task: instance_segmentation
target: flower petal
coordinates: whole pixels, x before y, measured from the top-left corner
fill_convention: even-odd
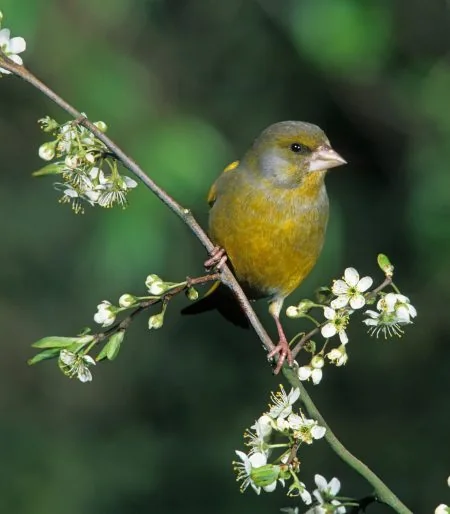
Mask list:
[[[333,496],[336,496],[339,491],[341,487],[340,481],[335,477],[329,482],[328,486],[329,494]]]
[[[21,57],[15,54],[12,54],[8,56],[13,62],[19,65],[22,65],[23,63],[23,61]]]
[[[11,53],[16,54],[23,52],[26,48],[26,42],[24,38],[20,37],[15,37],[11,39],[10,40],[10,45],[9,49]]]
[[[333,320],[336,316],[336,314],[335,310],[329,307],[324,307],[324,314],[325,318],[329,320]]]
[[[335,280],[332,286],[332,290],[333,294],[338,295],[345,294],[348,292],[349,288],[348,284],[344,281],[340,279],[339,280]]]
[[[364,292],[369,289],[372,285],[373,284],[373,280],[371,277],[367,276],[362,278],[361,278],[356,287],[356,289],[360,292]]]
[[[339,309],[345,307],[348,303],[349,297],[346,295],[341,295],[334,299],[330,304],[333,309]]]
[[[326,431],[325,427],[316,425],[311,430],[311,434],[314,439],[320,439],[325,436]]]
[[[299,368],[298,372],[298,376],[301,381],[307,380],[311,376],[312,370],[312,368],[308,366],[303,366]]]
[[[314,478],[315,483],[317,487],[320,491],[324,491],[328,486],[328,484],[326,480],[322,475],[318,474],[316,474]]]
[[[350,300],[350,304],[351,308],[355,310],[358,309],[362,308],[365,304],[365,299],[363,295],[361,294],[355,294]]]
[[[323,337],[328,338],[333,337],[337,332],[336,328],[333,323],[328,323],[321,328],[321,333]]]
[[[342,344],[345,345],[348,343],[348,337],[346,332],[344,331],[346,330],[343,330],[339,331],[339,337]]]
[[[10,37],[10,30],[6,28],[0,30],[0,46],[7,45],[9,45]]]
[[[351,287],[355,287],[358,283],[359,279],[359,274],[355,268],[350,267],[345,270],[344,275],[345,282]]]
[[[322,369],[318,368],[314,368],[312,371],[311,376],[313,384],[315,385],[319,384],[322,378],[323,374]]]

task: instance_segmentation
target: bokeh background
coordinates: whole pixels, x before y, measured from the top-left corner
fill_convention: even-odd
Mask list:
[[[330,283],[349,265],[381,279],[376,264],[377,252],[386,252],[397,266],[396,282],[418,308],[419,317],[401,340],[372,340],[356,325],[350,328],[350,359],[345,369],[328,368],[320,387],[309,387],[319,407],[344,444],[378,473],[415,513],[432,512],[438,503],[449,502],[449,421],[450,183],[450,88],[448,3],[443,1],[315,0],[197,1],[154,0],[2,0],[3,26],[26,38],[28,47],[23,59],[34,72],[80,110],[109,123],[109,134],[142,165],[149,175],[206,223],[205,195],[212,181],[229,161],[238,158],[262,128],[276,121],[295,118],[319,124],[349,164],[330,173],[327,180],[332,208],[327,243],[318,266],[290,302],[312,294],[316,287]],[[58,203],[51,179],[31,179],[31,172],[41,167],[37,147],[46,140],[35,121],[47,113],[62,121],[68,118],[47,99],[20,80],[10,77],[0,80],[0,314],[1,338],[0,377],[0,512],[13,514],[272,513],[293,503],[280,490],[270,495],[239,494],[231,467],[235,449],[242,447],[242,432],[266,406],[269,392],[277,387],[255,335],[229,325],[213,313],[197,319],[179,317],[179,310],[188,301],[182,298],[171,303],[163,330],[148,332],[144,317],[131,327],[117,361],[97,366],[92,384],[65,379],[53,361],[29,368],[25,361],[34,353],[29,344],[46,335],[73,335],[90,323],[100,299],[116,300],[123,292],[143,293],[145,275],[154,272],[171,281],[201,273],[205,253],[184,226],[143,187],[132,193],[127,211],[91,209],[79,216]],[[371,489],[322,443],[302,451],[302,478],[312,488],[314,472],[341,478],[345,495],[363,498]],[[304,326],[294,320],[286,321],[287,333],[294,334]],[[274,333],[263,301],[256,308]],[[368,513],[389,512],[384,506],[370,506]]]

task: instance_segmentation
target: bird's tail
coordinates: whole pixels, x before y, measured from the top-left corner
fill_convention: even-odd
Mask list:
[[[237,301],[229,291],[220,282],[216,282],[205,295],[204,297],[181,310],[182,315],[188,315],[197,314],[213,310],[218,310],[223,317],[232,323],[243,328],[249,328],[249,324],[248,320]]]

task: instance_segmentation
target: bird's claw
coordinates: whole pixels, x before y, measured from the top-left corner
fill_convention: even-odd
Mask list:
[[[292,366],[294,361],[289,345],[286,339],[280,339],[278,344],[267,356],[270,361],[275,355],[278,355],[277,365],[274,371],[275,375],[279,373],[286,359],[290,367]]]
[[[204,267],[208,270],[215,269],[220,271],[223,266],[228,258],[224,249],[218,246],[216,246],[211,252],[211,257],[204,262]]]

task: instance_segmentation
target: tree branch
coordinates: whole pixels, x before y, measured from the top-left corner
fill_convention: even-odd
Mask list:
[[[108,137],[103,133],[85,117],[24,67],[16,64],[12,61],[0,50],[0,66],[23,79],[40,91],[95,135],[115,156],[126,168],[143,182],[145,186],[149,189],[182,220],[210,254],[214,248],[214,245],[195,219],[189,209],[184,208],[147,176],[134,160],[129,157]],[[285,365],[283,369],[284,374],[290,383],[301,390],[301,398],[309,414],[327,429],[326,438],[329,444],[340,457],[368,481],[375,489],[377,498],[390,506],[399,514],[412,514],[394,494],[369,468],[350,453],[340,442],[333,433],[312,401],[293,369]],[[222,283],[230,289],[236,297],[267,352],[274,350],[274,345],[255,313],[250,303],[239,284],[227,265],[224,265],[220,277]]]

